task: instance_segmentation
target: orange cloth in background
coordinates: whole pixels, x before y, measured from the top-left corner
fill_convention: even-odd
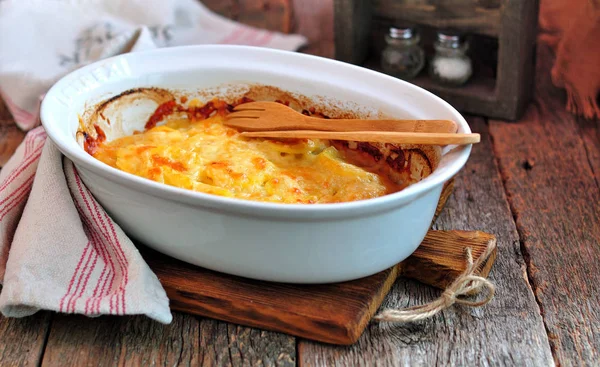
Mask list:
[[[547,43],[555,50],[556,60],[551,72],[554,85],[565,89],[567,93],[567,110],[575,114],[590,119],[600,119],[600,109],[598,103],[598,96],[600,92],[600,0],[542,0],[540,6],[540,33],[539,40]]]

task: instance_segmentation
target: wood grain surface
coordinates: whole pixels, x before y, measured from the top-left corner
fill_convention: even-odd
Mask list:
[[[172,365],[195,366],[200,362],[200,349],[198,336],[200,332],[199,319],[185,315],[175,314],[172,324],[165,326],[142,316],[123,317],[103,316],[97,318],[69,315],[55,315],[41,365],[46,366],[111,366],[122,365],[127,366]]]
[[[0,366],[38,366],[45,347],[47,334],[49,330],[51,314],[47,311],[27,318],[17,319],[9,319],[0,315]]]
[[[496,245],[497,240],[494,235],[479,231],[461,231],[451,230],[447,231],[431,230],[427,235],[417,250],[408,258],[400,264],[399,276],[408,279],[418,280],[422,284],[430,285],[440,289],[445,289],[466,270],[465,250],[468,246],[472,252],[473,260],[476,261],[489,246]],[[497,256],[497,249],[477,270],[478,275],[487,277],[491,270]]]
[[[526,115],[518,124],[509,124],[499,121],[490,121],[490,129],[494,142],[494,152],[499,161],[509,201],[515,218],[534,291],[541,308],[556,362],[562,365],[578,364],[593,365],[600,361],[600,257],[600,187],[598,183],[598,120],[594,131],[589,124],[578,121],[564,109],[564,94],[552,85],[549,76],[551,56],[547,46],[539,45],[535,104],[530,107]]]
[[[600,122],[597,120],[591,120],[577,119],[577,124],[579,128],[579,135],[581,136],[586,152],[588,161],[595,178],[597,186],[600,188]]]
[[[355,345],[348,347],[337,347],[301,340],[298,344],[299,365],[314,366],[384,365],[421,365],[426,366],[441,365],[546,366],[553,362],[540,311],[528,282],[525,265],[519,247],[519,240],[503,190],[502,181],[495,163],[486,125],[481,118],[470,118],[469,122],[474,131],[482,134],[482,143],[475,145],[471,156],[466,166],[456,177],[455,192],[448,202],[435,227],[439,229],[478,229],[498,235],[498,257],[489,278],[497,285],[497,292],[493,302],[480,309],[470,309],[458,306],[447,310],[427,321],[402,325],[395,325],[384,323],[372,323]],[[396,283],[381,307],[397,308],[422,304],[439,296],[439,291],[422,286],[414,281],[399,279]]]
[[[355,0],[351,1],[345,0],[332,0],[334,5],[334,25],[335,59],[354,64],[362,64],[367,57],[368,49],[365,45],[367,44],[371,26],[373,4],[371,0]]]
[[[2,98],[0,98],[0,169],[12,155],[22,140],[24,139],[25,133],[20,130],[16,125]]]
[[[500,32],[500,23],[502,11],[501,0],[456,0],[450,1],[428,0],[374,0],[374,14],[379,17],[392,17],[400,22],[417,23],[436,28],[458,28],[466,32],[494,36],[498,36]]]
[[[51,328],[41,366],[183,366],[248,365],[295,366],[295,338],[286,335],[233,325],[208,319],[201,319],[190,315],[174,312],[173,322],[169,325],[162,325],[143,316],[121,317],[104,316],[93,319],[81,316],[65,315],[55,315]]]
[[[216,13],[225,17],[250,26],[286,33],[291,31],[293,16],[293,10],[291,0],[203,0],[202,2],[211,10]]]
[[[201,366],[275,366],[290,367],[296,365],[296,338],[283,334],[260,330],[207,319],[201,319],[200,344]]]

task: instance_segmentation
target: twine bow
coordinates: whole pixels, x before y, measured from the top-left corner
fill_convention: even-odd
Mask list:
[[[481,256],[474,263],[471,248],[467,247],[465,251],[467,265],[465,271],[452,282],[445,290],[439,298],[427,304],[401,309],[387,309],[374,316],[374,320],[401,323],[418,321],[432,317],[441,311],[450,307],[455,303],[472,307],[477,307],[482,306],[491,301],[494,296],[495,290],[495,286],[488,279],[474,274],[478,268],[488,259],[496,247],[495,241],[489,245]],[[480,295],[484,287],[488,292],[482,300],[469,300],[461,297],[468,295],[473,291]]]

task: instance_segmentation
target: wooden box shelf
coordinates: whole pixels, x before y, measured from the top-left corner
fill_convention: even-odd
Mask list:
[[[537,24],[538,0],[519,1],[515,0],[335,0],[335,31],[336,59],[360,65],[380,71],[379,61],[384,45],[384,33],[393,25],[417,27],[423,35],[421,43],[430,57],[434,31],[442,29],[457,30],[467,35],[472,48],[471,54],[475,67],[473,77],[462,87],[452,88],[441,86],[430,80],[425,69],[411,82],[435,93],[461,111],[494,118],[516,120],[521,116],[531,98],[535,62],[534,55]]]

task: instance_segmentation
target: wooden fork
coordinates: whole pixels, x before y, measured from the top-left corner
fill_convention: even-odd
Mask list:
[[[354,119],[326,119],[306,116],[280,103],[272,102],[252,102],[239,105],[232,112],[226,116],[224,124],[242,131],[250,131],[254,132],[267,131],[301,130],[346,132],[357,131],[376,131],[424,133],[455,133],[457,129],[456,122],[449,120],[409,120],[386,119],[376,120]]]

